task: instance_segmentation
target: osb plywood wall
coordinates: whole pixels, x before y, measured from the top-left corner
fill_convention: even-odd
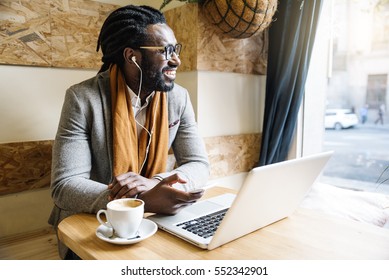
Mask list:
[[[50,183],[51,167],[52,141],[36,141],[13,143],[0,144],[0,195],[12,194],[27,190],[31,190],[48,187]]]
[[[18,193],[24,191],[50,187],[50,181],[51,171],[52,139],[45,141],[36,141],[0,144],[0,196],[5,195]],[[214,179],[242,172],[246,172],[252,168],[258,160],[261,139],[259,134],[246,134],[242,135],[209,137],[204,139],[211,166],[211,179]]]
[[[96,42],[102,24],[108,13],[118,6],[89,1],[71,0],[54,1],[50,0],[21,0],[17,1],[7,0],[1,0],[0,5],[0,64],[26,65],[52,67],[61,67],[98,69],[101,64],[101,54],[96,52]]]
[[[204,140],[209,158],[211,169],[210,179],[220,178],[243,172],[246,172],[255,167],[259,160],[261,136],[258,132],[254,134],[248,134],[224,136],[204,138]]]
[[[236,39],[223,35],[218,29],[208,22],[205,17],[203,9],[197,4],[189,4],[164,12],[168,23],[174,30],[177,40],[183,44],[183,50],[180,56],[182,63],[180,67],[180,71],[192,71],[196,70],[209,71],[230,72],[248,74],[266,75],[268,34],[267,30],[246,39]]]
[[[22,0],[18,1],[2,0],[0,4],[0,64],[6,64],[97,69],[101,66],[101,53],[96,52],[96,42],[102,24],[107,15],[118,6],[84,0],[64,0],[60,1],[42,0]],[[170,10],[165,13],[168,22],[174,31],[179,41],[183,43],[182,64],[179,71],[191,71],[196,70],[230,72],[264,75],[266,70],[267,44],[267,31],[246,39],[233,39],[222,35],[207,21],[201,7],[197,4],[189,4]]]

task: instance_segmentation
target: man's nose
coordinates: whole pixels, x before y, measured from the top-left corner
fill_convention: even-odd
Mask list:
[[[177,68],[181,63],[181,61],[178,55],[174,52],[173,52],[169,61],[167,62],[171,65],[175,65]]]

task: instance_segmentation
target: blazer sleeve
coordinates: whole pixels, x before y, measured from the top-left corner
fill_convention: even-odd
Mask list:
[[[55,206],[60,210],[69,213],[77,213],[81,212],[94,213],[100,209],[105,207],[108,201],[108,190],[106,184],[100,183],[91,179],[92,161],[92,157],[90,133],[91,126],[90,121],[90,117],[85,109],[86,105],[79,101],[77,94],[71,87],[66,93],[56,136],[53,147],[51,184],[52,194]]]
[[[188,182],[182,185],[175,185],[175,187],[188,191],[192,190],[196,188],[201,188],[205,186],[208,180],[210,171],[209,161],[204,142],[199,133],[197,123],[195,119],[195,115],[189,95],[186,89],[176,85],[179,90],[169,97],[169,111],[169,134],[172,139],[170,140],[176,161],[177,168],[169,172],[157,175],[157,177],[166,177],[174,173],[177,173]]]

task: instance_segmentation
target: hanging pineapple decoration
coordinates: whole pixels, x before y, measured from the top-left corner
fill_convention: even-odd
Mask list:
[[[272,21],[273,16],[277,8],[277,0],[205,0],[203,4],[203,9],[208,20],[214,25],[224,34],[233,38],[247,38],[259,33],[266,29]]]

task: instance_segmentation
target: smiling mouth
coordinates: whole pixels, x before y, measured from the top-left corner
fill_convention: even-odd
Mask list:
[[[168,70],[164,71],[164,74],[167,78],[171,80],[175,80],[176,76],[176,70]]]

